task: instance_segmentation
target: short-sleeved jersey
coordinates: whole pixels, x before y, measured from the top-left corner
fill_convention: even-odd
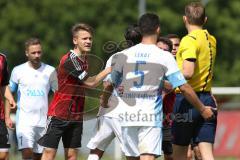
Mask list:
[[[176,57],[178,65],[181,71],[182,71],[183,67],[183,61],[187,59],[196,59],[194,73],[192,77],[188,82],[193,88],[195,92],[207,92],[211,90],[213,74],[213,70],[216,54],[216,40],[213,36],[209,34],[207,30],[194,30],[183,38],[180,43],[180,44]],[[176,92],[181,92],[178,90],[176,90]]]
[[[72,50],[66,54],[61,58],[60,63],[57,70],[58,84],[58,89],[54,94],[54,96],[51,102],[48,113],[48,116],[53,116],[63,120],[72,121],[81,121],[83,117],[84,104],[85,98],[85,90],[83,85],[82,82],[87,76],[88,63],[87,62],[86,56],[81,56],[83,57],[78,56]]]
[[[4,55],[0,53],[0,86],[3,87],[7,85],[8,85],[9,81],[9,75],[8,71],[6,58],[5,55]],[[0,120],[3,120],[4,118],[4,100],[2,99],[3,97],[3,95],[1,95],[0,98]],[[2,94],[4,93],[0,93]]]
[[[30,126],[45,127],[46,125],[48,106],[48,96],[50,89],[54,91],[57,89],[57,82],[55,68],[49,65],[42,63],[40,67],[37,69],[32,68],[28,62],[27,62],[13,68],[10,79],[10,87],[11,91],[17,93],[17,104],[16,121],[16,125],[26,126]]]
[[[186,83],[185,79],[178,68],[174,58],[169,52],[164,51],[160,49],[155,45],[143,44],[140,43],[126,50],[119,54],[115,55],[112,59],[112,71],[111,76],[112,82],[116,87],[121,86],[124,88],[122,92],[117,94],[121,99],[114,105],[120,105],[123,109],[119,116],[119,120],[123,126],[151,126],[162,127],[162,99],[161,92],[163,85],[163,81],[165,78],[171,83],[174,88]]]

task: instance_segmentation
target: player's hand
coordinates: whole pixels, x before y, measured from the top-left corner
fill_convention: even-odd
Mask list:
[[[12,109],[15,109],[16,107],[16,103],[14,99],[9,99],[8,101],[10,105],[11,110]]]
[[[211,120],[216,118],[216,114],[213,112],[217,112],[217,109],[215,108],[213,108],[209,106],[205,106],[200,112],[204,119],[207,120]]]
[[[5,122],[6,126],[10,129],[14,129],[13,126],[13,122],[10,117],[5,117]]]

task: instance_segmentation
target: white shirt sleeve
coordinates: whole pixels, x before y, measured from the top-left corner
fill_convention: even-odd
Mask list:
[[[18,77],[18,73],[17,68],[13,68],[10,79],[9,85],[11,92],[16,92],[18,88],[18,81],[19,81]]]

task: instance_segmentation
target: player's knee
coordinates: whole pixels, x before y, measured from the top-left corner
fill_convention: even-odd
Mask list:
[[[44,149],[42,156],[42,159],[45,160],[53,160],[55,158],[56,152],[56,151],[52,149],[46,149],[48,148]]]
[[[67,149],[69,150],[65,150],[65,159],[70,160],[77,160],[78,152],[76,149]]]

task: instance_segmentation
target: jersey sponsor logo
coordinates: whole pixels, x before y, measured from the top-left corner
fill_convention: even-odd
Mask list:
[[[36,89],[32,89],[31,91],[31,89],[27,89],[27,96],[33,97],[37,97],[42,96],[40,97],[45,96],[45,94],[43,90]]]

